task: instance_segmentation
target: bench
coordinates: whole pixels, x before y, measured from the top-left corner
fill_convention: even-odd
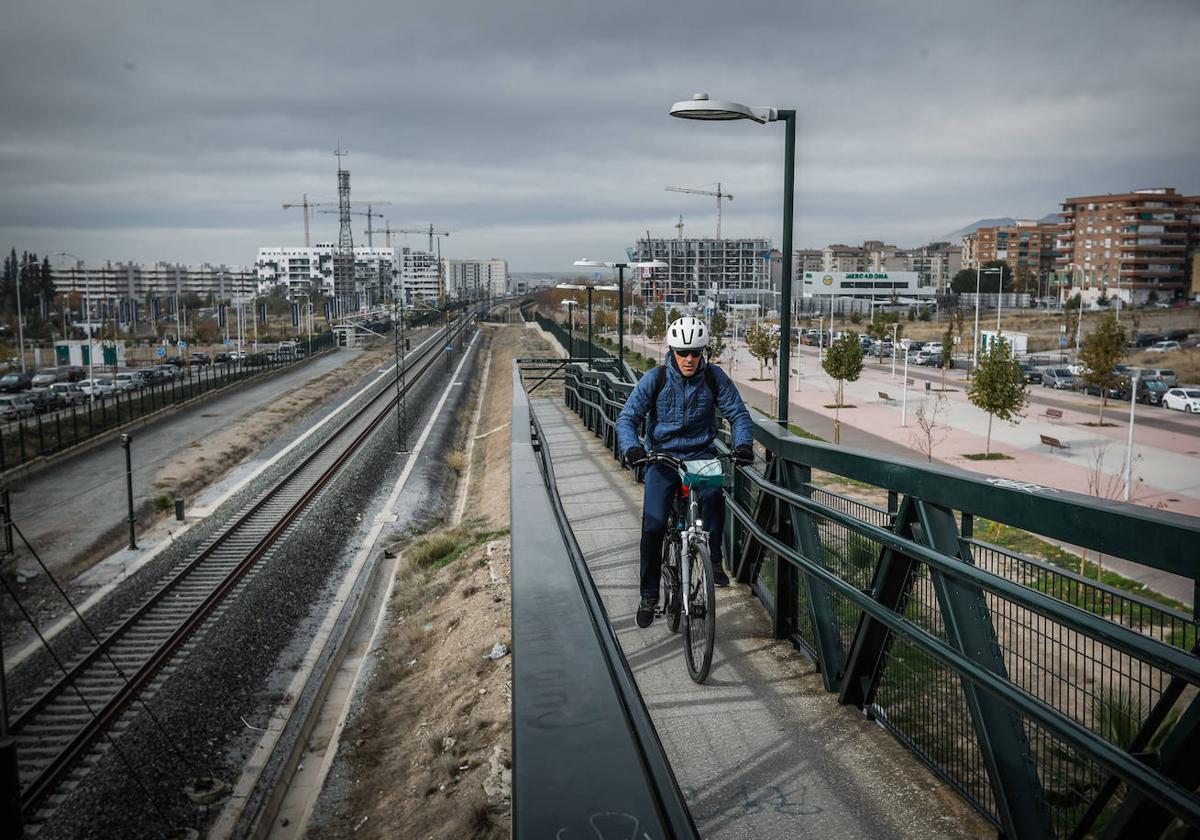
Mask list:
[[[1057,438],[1045,435],[1040,435],[1041,444],[1048,447],[1051,450],[1055,449],[1064,450],[1070,450],[1069,444],[1063,442]]]
[[[886,402],[890,402],[894,401],[886,392],[878,391],[878,397],[881,401]]]
[[[1063,413],[1062,410],[1054,408],[1047,408],[1042,415],[1049,420],[1056,421],[1062,421],[1063,417]]]

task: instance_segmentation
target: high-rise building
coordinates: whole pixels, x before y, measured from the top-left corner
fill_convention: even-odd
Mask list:
[[[947,242],[935,242],[915,248],[905,249],[876,240],[867,240],[860,247],[841,244],[831,244],[820,250],[812,249],[808,250],[798,249],[793,251],[794,277],[801,277],[808,273],[852,273],[911,272],[917,275],[919,288],[931,287],[941,293],[963,265],[962,249]]]
[[[1058,239],[1061,228],[1060,223],[1031,220],[1018,220],[1012,225],[981,227],[964,238],[964,253],[970,251],[971,258],[963,260],[963,267],[973,269],[991,261],[1004,261],[1013,274],[1014,291],[1038,295],[1055,269]]]
[[[255,266],[259,288],[263,293],[281,285],[285,286],[289,298],[312,291],[318,291],[326,295],[334,295],[336,261],[340,246],[333,243],[319,243],[310,247],[267,247],[258,249]],[[359,245],[353,247],[353,288],[360,293],[371,290],[374,301],[381,301],[387,298],[398,277],[399,270],[397,250],[390,247],[373,247]]]
[[[935,242],[926,245],[904,251],[906,270],[914,272],[918,275],[920,287],[932,287],[939,294],[944,294],[953,278],[963,267],[963,249],[948,242]]]
[[[862,247],[839,244],[832,244],[826,246],[823,250],[821,270],[827,273],[833,272],[850,273],[867,271],[867,258],[866,253]]]
[[[470,297],[476,295],[500,296],[506,293],[508,280],[507,261],[499,259],[492,258],[485,260],[461,260],[443,259],[443,270],[447,294],[453,297]]]
[[[705,305],[707,298],[712,297],[735,303],[757,301],[771,292],[771,241],[767,239],[668,239],[642,238],[630,256],[633,261],[657,260],[667,263],[668,267],[651,270],[650,277],[634,276],[635,289],[648,300],[677,305]]]
[[[400,267],[399,286],[406,306],[422,300],[433,303],[437,302],[442,298],[443,292],[439,275],[438,259],[435,254],[407,247],[400,249]]]
[[[1148,188],[1126,193],[1072,197],[1062,201],[1063,226],[1057,242],[1058,281],[1064,287],[1080,291],[1085,301],[1095,297],[1121,298],[1128,304],[1145,302],[1152,290],[1160,299],[1182,296],[1188,285],[1187,256],[1200,234],[1200,198],[1181,195],[1173,188]]]

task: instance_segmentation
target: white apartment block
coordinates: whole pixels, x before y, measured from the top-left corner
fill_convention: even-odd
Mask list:
[[[633,271],[634,292],[641,294],[648,303],[655,301],[673,305],[704,305],[708,297],[722,297],[732,302],[745,302],[753,300],[771,290],[771,239],[650,239],[642,238],[630,255],[633,261],[661,260],[670,267],[650,270],[649,278]]]
[[[251,269],[204,264],[193,266],[160,262],[147,266],[136,263],[108,262],[99,266],[91,266],[81,263],[66,267],[52,266],[52,277],[57,294],[77,293],[94,301],[129,300],[146,301],[156,297],[161,299],[195,293],[206,300],[210,295],[218,301],[253,297],[257,286],[255,274]]]
[[[334,257],[338,246],[333,243],[318,243],[310,247],[297,246],[259,248],[255,264],[258,289],[263,294],[280,285],[285,286],[289,298],[315,290],[327,295],[334,294]],[[389,247],[374,247],[356,244],[354,251],[355,290],[361,293],[370,288],[380,301],[396,286],[400,271],[397,249]]]
[[[499,259],[492,258],[485,260],[461,260],[443,259],[443,270],[447,294],[452,297],[470,297],[477,294],[496,297],[506,293],[508,282],[507,261]]]
[[[419,300],[434,302],[440,301],[442,294],[438,259],[434,254],[407,247],[400,249],[399,289],[405,305],[410,305]]]

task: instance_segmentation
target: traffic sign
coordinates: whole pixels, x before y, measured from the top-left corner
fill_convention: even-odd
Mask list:
[[[229,346],[232,344],[232,340],[229,338],[225,338],[223,342],[225,346]]]
[[[181,351],[186,350],[188,344],[184,341],[180,340],[177,345],[178,349]]]
[[[166,350],[163,346],[156,349],[156,355],[161,358],[166,356]]]
[[[1060,348],[1065,348],[1067,345],[1067,340],[1064,335],[1059,337],[1058,343]]]

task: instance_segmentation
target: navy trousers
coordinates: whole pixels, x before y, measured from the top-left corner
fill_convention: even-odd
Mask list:
[[[654,463],[647,468],[644,479],[644,499],[640,553],[640,592],[642,597],[656,598],[659,594],[662,556],[662,547],[667,521],[680,481],[678,473],[674,469]],[[722,540],[725,516],[722,488],[710,487],[700,491],[701,517],[708,533],[711,558],[714,568],[721,568],[723,550]]]

